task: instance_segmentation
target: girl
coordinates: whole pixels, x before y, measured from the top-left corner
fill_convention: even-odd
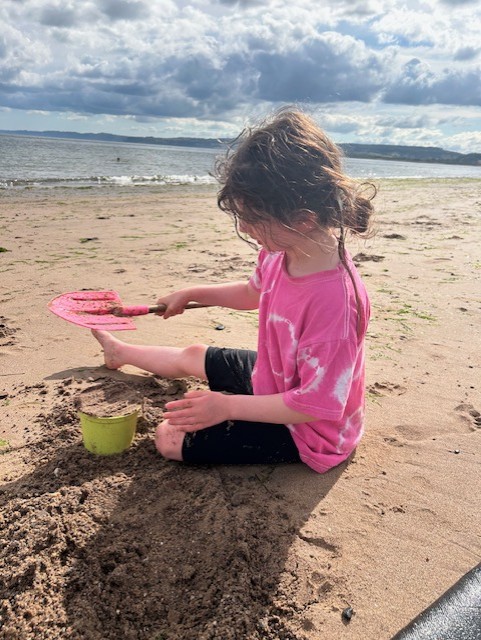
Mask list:
[[[93,331],[104,350],[106,367],[115,369],[127,363],[167,378],[194,376],[208,381],[210,391],[190,391],[181,399],[167,403],[163,421],[156,430],[156,447],[166,458],[193,463],[270,463],[302,461],[321,474],[345,460],[355,448],[364,430],[364,341],[369,315],[368,295],[344,244],[347,230],[367,235],[372,204],[342,172],[340,152],[310,118],[296,110],[284,110],[262,125],[242,133],[234,150],[216,167],[222,187],[218,195],[219,207],[233,216],[237,231],[248,236],[260,246],[257,268],[249,281],[186,288],[158,299],[167,306],[164,319],[182,313],[189,301],[238,309],[259,309],[258,352],[193,345],[185,348],[136,346],[123,343],[106,332]]]

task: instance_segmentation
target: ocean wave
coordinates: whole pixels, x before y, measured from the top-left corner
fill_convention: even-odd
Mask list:
[[[124,186],[134,186],[151,185],[155,184],[160,185],[178,185],[201,184],[215,184],[216,180],[211,176],[207,175],[203,176],[181,175],[167,175],[139,176],[136,175],[132,176],[102,176],[97,179],[100,184],[110,184]]]
[[[128,187],[151,186],[155,185],[164,186],[203,185],[216,184],[216,179],[209,175],[186,175],[160,175],[146,176],[134,175],[77,177],[73,178],[68,177],[23,179],[24,178],[12,179],[0,178],[0,189],[17,189],[67,187],[77,188],[111,186]]]

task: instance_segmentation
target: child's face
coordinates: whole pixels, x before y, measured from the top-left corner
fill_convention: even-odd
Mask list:
[[[241,233],[246,234],[257,243],[268,251],[272,252],[285,250],[293,245],[294,239],[293,235],[296,232],[275,221],[268,223],[262,223],[256,224],[245,222],[242,217],[238,217],[238,229]]]
[[[259,239],[256,235],[256,225],[249,223],[245,222],[242,217],[238,217],[238,224],[237,224],[239,232],[247,235],[255,241],[260,243]]]

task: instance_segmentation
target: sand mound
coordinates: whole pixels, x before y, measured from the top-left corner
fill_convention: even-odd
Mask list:
[[[189,467],[166,462],[156,453],[151,436],[166,401],[179,396],[187,389],[185,383],[147,378],[135,385],[104,378],[89,382],[76,382],[70,379],[52,386],[39,385],[23,390],[25,398],[53,395],[52,409],[34,416],[36,439],[23,450],[33,472],[5,485],[0,494],[3,553],[0,562],[2,617],[1,637],[46,639],[85,638],[92,640],[126,639],[237,639],[241,638],[300,639],[304,634],[289,629],[289,620],[310,596],[294,579],[289,570],[281,578],[296,528],[289,520],[283,497],[268,490],[264,481],[269,468],[251,468],[246,476],[237,471],[205,467]],[[142,401],[144,411],[133,446],[121,456],[95,457],[84,450],[79,432],[77,408],[86,398],[100,410],[118,406],[119,398],[124,402]],[[339,597],[334,580],[318,574],[313,588]],[[326,568],[338,554],[335,548],[325,546]]]

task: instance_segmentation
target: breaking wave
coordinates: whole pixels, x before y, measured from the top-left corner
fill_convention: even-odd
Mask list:
[[[0,178],[0,189],[17,189],[65,187],[78,188],[101,187],[122,187],[163,186],[216,185],[216,179],[209,175],[189,175],[163,175],[141,176],[142,175],[99,176],[68,178],[67,177],[24,179],[4,179]]]

